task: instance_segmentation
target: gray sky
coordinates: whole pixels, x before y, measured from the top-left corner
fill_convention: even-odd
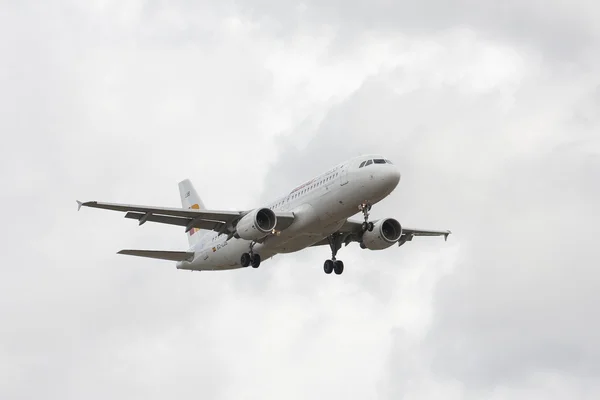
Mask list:
[[[275,1],[221,2],[104,0],[85,3],[14,1],[0,5],[0,109],[2,204],[5,210],[1,231],[4,259],[0,283],[0,399],[198,398],[565,399],[600,398],[600,326],[596,308],[600,301],[600,251],[595,241],[600,233],[600,75],[600,29],[594,19],[600,8],[594,1],[430,1],[318,2],[290,3]],[[448,242],[430,237],[376,253],[351,245],[339,252],[347,267],[342,277],[325,276],[321,264],[330,254],[326,247],[274,258],[259,268],[217,273],[177,272],[171,263],[115,255],[120,248],[184,249],[187,243],[180,228],[147,224],[142,227],[116,213],[88,210],[77,213],[74,199],[179,206],[177,182],[190,177],[208,207],[247,210],[345,159],[366,152],[381,152],[397,164],[404,175],[396,191],[373,210],[373,217],[395,217],[405,226],[453,230]]]

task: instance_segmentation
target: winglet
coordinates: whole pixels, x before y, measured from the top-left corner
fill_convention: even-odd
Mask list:
[[[81,201],[77,200],[76,200],[78,207],[77,211],[79,211],[81,208],[83,203]]]
[[[452,232],[450,230],[446,230],[448,231],[444,234],[445,241],[447,241],[448,237]]]

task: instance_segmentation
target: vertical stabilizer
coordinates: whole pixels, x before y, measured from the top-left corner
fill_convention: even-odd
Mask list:
[[[179,183],[179,190],[183,209],[205,209],[205,207],[189,179],[185,179]],[[188,240],[190,247],[197,243],[202,236],[209,231],[196,228],[192,228],[187,234]]]

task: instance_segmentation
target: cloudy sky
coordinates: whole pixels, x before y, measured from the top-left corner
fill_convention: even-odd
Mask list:
[[[593,0],[509,1],[376,0],[369,2],[248,0],[244,2],[175,0],[7,1],[0,4],[0,174],[4,215],[0,230],[3,256],[0,280],[0,399],[210,398],[477,399],[600,399],[600,246],[600,116],[600,6]],[[208,207],[231,210],[252,208],[349,157],[373,152],[386,154],[404,174],[397,191],[373,209],[373,217],[395,217],[405,226],[453,230],[448,242],[429,237],[380,252],[363,251],[355,244],[340,250],[347,269],[342,276],[325,276],[321,264],[330,254],[326,247],[276,257],[258,268],[216,273],[176,271],[172,263],[115,255],[122,248],[185,249],[187,242],[181,228],[148,224],[141,227],[116,213],[87,209],[77,213],[74,199],[179,206],[177,182],[190,177]]]

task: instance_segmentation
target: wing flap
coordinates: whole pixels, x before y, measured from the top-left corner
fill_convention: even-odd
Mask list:
[[[192,220],[189,218],[175,217],[169,216],[139,213],[135,212],[128,212],[125,216],[125,218],[134,219],[139,220],[141,224],[147,221],[193,228],[212,230],[219,230],[224,224],[224,222],[199,219]]]
[[[141,257],[174,261],[192,261],[194,257],[194,252],[176,251],[150,250],[138,250],[126,249],[118,252],[117,254],[128,255],[136,256]]]

